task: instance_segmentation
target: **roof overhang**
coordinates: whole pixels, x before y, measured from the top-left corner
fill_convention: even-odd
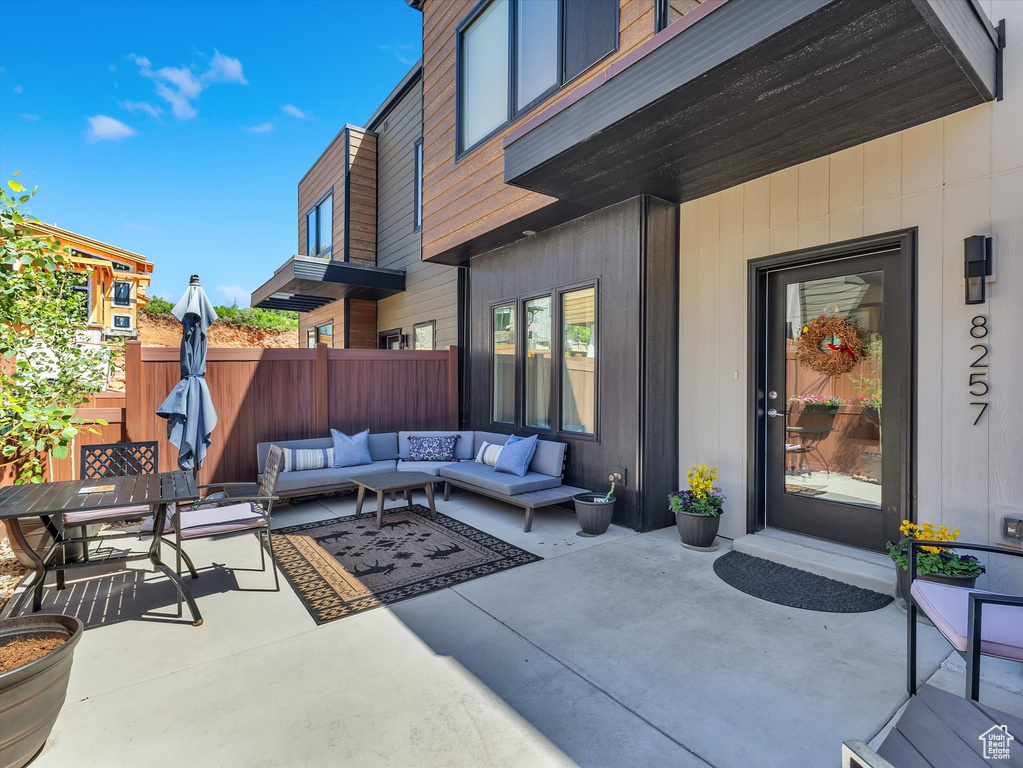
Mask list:
[[[973,0],[709,0],[561,102],[525,123],[505,140],[505,182],[594,209],[642,194],[683,202],[995,99],[999,88],[1000,36]]]
[[[311,257],[293,256],[275,272],[273,277],[253,292],[250,301],[252,307],[303,312],[310,311],[343,298],[380,299],[405,291],[405,271]]]

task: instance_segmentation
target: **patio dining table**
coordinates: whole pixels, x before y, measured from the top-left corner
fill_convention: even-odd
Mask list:
[[[4,609],[3,617],[17,615],[29,594],[33,595],[32,612],[41,610],[43,587],[47,572],[113,563],[123,563],[147,559],[169,579],[189,608],[194,626],[200,626],[203,621],[194,599],[178,575],[161,559],[161,543],[170,504],[199,499],[199,493],[192,473],[184,471],[35,484],[0,488],[0,520],[4,521],[12,538],[33,562],[34,578],[30,586]],[[66,512],[102,510],[144,504],[155,510],[151,544],[147,552],[118,553],[85,562],[61,562],[64,547],[70,542],[64,539],[63,527],[56,518]],[[27,544],[21,526],[21,520],[38,517],[54,541],[42,556]]]

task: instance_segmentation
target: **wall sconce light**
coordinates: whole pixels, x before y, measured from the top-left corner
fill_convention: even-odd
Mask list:
[[[969,305],[986,303],[986,278],[992,275],[992,238],[981,235],[974,235],[964,239],[965,304]]]
[[[409,334],[402,334],[400,338],[400,345],[401,349],[407,349],[409,346]]]

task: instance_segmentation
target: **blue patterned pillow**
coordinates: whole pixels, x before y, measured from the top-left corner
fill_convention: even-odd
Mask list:
[[[497,459],[494,469],[497,471],[522,476],[526,474],[530,462],[535,454],[538,436],[534,435],[527,438],[519,438],[511,435],[503,447]]]
[[[444,436],[409,436],[409,457],[404,461],[417,461],[446,462],[454,461],[454,445],[461,435],[446,435]]]
[[[332,434],[334,459],[332,467],[337,468],[364,465],[373,463],[369,448],[369,433],[368,429],[350,437],[339,431],[331,429]]]

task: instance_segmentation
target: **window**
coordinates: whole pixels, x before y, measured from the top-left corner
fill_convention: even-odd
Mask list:
[[[131,329],[131,316],[122,314],[113,314],[114,328],[121,329]]]
[[[114,271],[131,272],[132,270],[130,266],[116,261],[112,261],[111,264]]]
[[[113,303],[117,306],[130,306],[131,302],[131,282],[114,281],[113,286]]]
[[[681,8],[684,3],[677,0],[655,0],[655,32],[659,32],[672,24],[683,16],[686,11]]]
[[[420,231],[422,227],[422,223],[423,219],[422,215],[423,205],[422,195],[423,191],[423,141],[420,137],[414,144],[414,231]]]
[[[385,349],[397,350],[401,349],[401,328],[381,332],[378,335],[378,348]]]
[[[545,429],[550,429],[551,363],[551,296],[527,300],[524,305],[525,341],[524,392],[525,405],[524,426]]]
[[[618,42],[618,0],[491,0],[477,7],[459,26],[457,34],[457,100],[456,152],[459,157],[467,152],[617,48]],[[571,31],[562,41],[562,29]]]
[[[332,249],[332,234],[333,226],[332,191],[326,194],[307,214],[306,221],[307,245],[307,256],[329,256]]]
[[[492,418],[495,423],[515,424],[516,385],[515,387],[516,370],[515,304],[493,307],[492,314],[492,358],[493,362],[492,409]]]
[[[561,428],[564,431],[595,434],[596,402],[596,289],[592,287],[562,293],[560,302],[561,344]]]
[[[414,325],[413,332],[413,338],[414,350],[418,351],[423,350],[433,350],[435,347],[435,321],[431,321]]]
[[[316,345],[316,332],[315,328],[309,328],[307,331],[307,348],[314,348]]]
[[[324,343],[329,347],[333,347],[333,325],[332,322],[315,327],[316,343]]]

